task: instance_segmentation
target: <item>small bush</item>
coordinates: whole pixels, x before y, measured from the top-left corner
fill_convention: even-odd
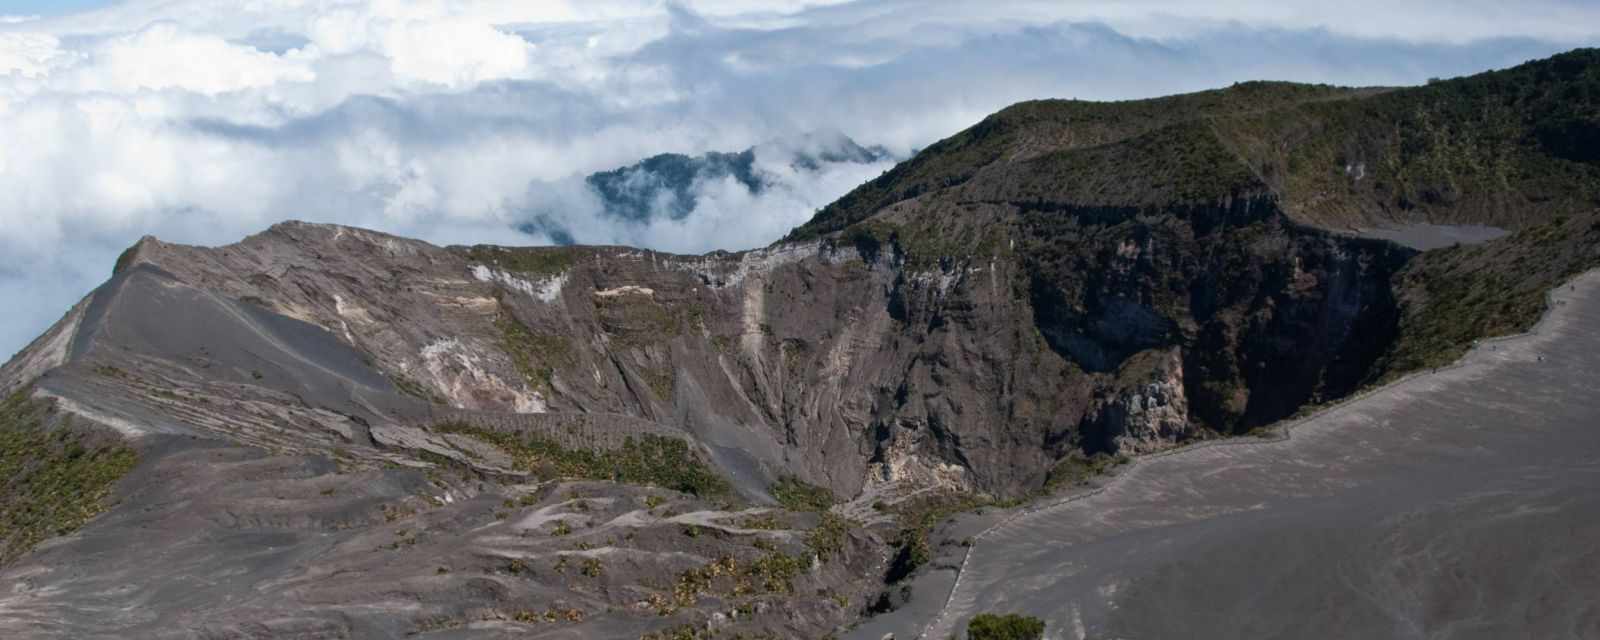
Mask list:
[[[807,533],[805,543],[817,556],[821,560],[825,561],[844,550],[849,529],[858,526],[855,522],[837,515],[830,512],[824,512],[818,525]]]
[[[1035,617],[1015,614],[1005,614],[1001,615],[984,613],[976,616],[968,623],[968,640],[1041,640],[1045,626],[1043,621]]]
[[[1086,457],[1075,451],[1060,459],[1051,470],[1046,482],[1046,493],[1065,487],[1086,485],[1092,480],[1108,473],[1115,467],[1132,461],[1128,456],[1121,454],[1114,456],[1102,452]]]
[[[727,481],[708,466],[684,440],[651,434],[627,438],[619,449],[612,451],[566,448],[553,439],[536,434],[519,435],[485,429],[463,423],[445,423],[434,426],[436,431],[467,435],[494,445],[511,457],[517,467],[559,477],[607,480],[630,484],[654,485],[702,497],[727,495],[732,491]]]
[[[791,476],[785,476],[773,485],[771,492],[774,498],[785,508],[796,511],[826,511],[837,501],[830,490],[807,483]]]

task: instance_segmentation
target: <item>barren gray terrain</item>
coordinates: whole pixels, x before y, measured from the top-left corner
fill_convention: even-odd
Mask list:
[[[945,638],[979,612],[1022,612],[1044,618],[1049,638],[1590,638],[1600,636],[1600,534],[1600,394],[1600,275],[1592,272],[1553,293],[1554,307],[1531,336],[1483,343],[1456,367],[1418,375],[1290,426],[1284,440],[1219,443],[1143,460],[1096,492],[1010,518],[978,537],[947,606],[920,637]],[[921,628],[906,628],[900,637],[913,637]]]
[[[0,572],[0,638],[298,638],[485,637],[636,638],[692,626],[738,632],[752,628],[804,637],[821,634],[849,617],[848,603],[864,601],[872,585],[854,580],[878,560],[858,552],[862,533],[845,530],[824,547],[807,535],[821,516],[755,505],[728,489],[655,481],[628,483],[517,464],[507,452],[478,438],[540,436],[569,452],[545,455],[571,461],[623,459],[625,449],[646,442],[687,442],[683,432],[625,414],[496,412],[432,403],[407,395],[334,331],[190,284],[216,282],[192,274],[188,283],[156,265],[128,265],[2,371],[6,390],[31,389],[38,401],[52,403],[60,434],[72,424],[118,434],[138,450],[141,464],[118,483],[110,510],[77,532],[50,540]],[[694,473],[706,454],[686,443],[677,458],[652,458],[672,474]],[[465,424],[477,439],[440,427]],[[454,286],[488,288],[457,276]],[[350,314],[350,297],[334,303]]]

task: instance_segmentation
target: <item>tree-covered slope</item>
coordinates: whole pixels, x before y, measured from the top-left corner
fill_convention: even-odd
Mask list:
[[[1516,229],[1591,209],[1600,203],[1600,49],[1582,49],[1511,68],[1343,101],[1298,104],[1291,108],[1216,119],[1218,132],[1284,200],[1285,210],[1301,221],[1334,229],[1408,222],[1477,223]]]
[[[972,127],[929,146],[913,158],[856,189],[820,211],[816,217],[790,234],[789,240],[805,239],[845,228],[898,201],[965,184],[987,166],[1027,161],[1042,156],[1112,145],[1173,124],[1205,118],[1382,93],[1384,89],[1357,89],[1279,82],[1247,82],[1224,89],[1146,100],[1115,102],[1097,102],[1077,100],[1039,100],[1020,103],[997,112]],[[1109,175],[1132,175],[1114,164],[1103,168]],[[1168,135],[1183,136],[1190,132],[1182,131]],[[1135,195],[1130,188],[1122,192]]]
[[[1400,89],[1359,89],[1271,82],[1244,83],[1225,89],[1148,100],[1100,103],[1069,100],[1044,100],[1018,104],[924,150],[921,154],[839,199],[789,236],[798,240],[842,229],[895,203],[964,185],[982,172],[1024,171],[1041,156],[1049,156],[1058,176],[1104,183],[1087,203],[1160,203],[1202,194],[1150,191],[1151,182],[1195,188],[1231,178],[1241,167],[1216,157],[1197,164],[1151,163],[1141,150],[1181,152],[1207,133],[1274,193],[1295,220],[1334,229],[1416,221],[1484,223],[1515,227],[1594,206],[1600,197],[1600,50],[1581,49],[1509,69]],[[1187,125],[1145,140],[1146,144],[1176,146],[1147,149],[1122,143],[1180,123]]]

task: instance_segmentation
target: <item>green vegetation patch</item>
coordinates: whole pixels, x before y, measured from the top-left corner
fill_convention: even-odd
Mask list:
[[[1411,371],[1448,365],[1465,353],[1477,339],[1525,332],[1535,324],[1546,308],[1546,293],[1568,278],[1600,265],[1600,213],[1560,218],[1524,229],[1507,237],[1476,246],[1459,246],[1423,253],[1395,277],[1394,286],[1403,304],[1398,339],[1376,367],[1373,377],[1377,382],[1391,380]]]
[[[1600,196],[1600,111],[1600,49],[1581,49],[1507,69],[1396,90],[1356,100],[1304,103],[1291,109],[1263,110],[1217,119],[1218,131],[1285,197],[1286,209],[1301,219],[1329,226],[1352,225],[1351,214],[1402,211],[1406,219],[1482,223],[1511,228],[1591,208]]]
[[[1052,100],[1018,103],[932,146],[830,204],[786,238],[793,242],[839,233],[902,201],[1000,201],[1059,210],[1067,205],[1157,208],[1270,190],[1294,219],[1331,228],[1367,226],[1373,218],[1490,224],[1511,229],[1590,209],[1600,197],[1600,50],[1589,47],[1497,71],[1399,89],[1355,89],[1285,83],[1243,83],[1224,89],[1139,101],[1097,102]]]
[[[106,508],[105,502],[116,482],[134,467],[138,454],[123,444],[89,444],[89,436],[73,428],[65,416],[57,429],[49,430],[44,427],[53,410],[50,403],[32,400],[28,388],[13,394],[0,405],[0,499],[0,566],[8,564],[26,553],[44,539],[74,532]]]
[[[532,388],[550,391],[557,369],[575,364],[576,359],[569,337],[535,333],[509,313],[504,311],[496,318],[496,327],[501,333],[501,347],[511,358],[514,365]]]
[[[902,525],[894,544],[897,550],[888,570],[886,582],[896,583],[908,577],[932,559],[934,550],[928,538],[937,525],[955,514],[991,504],[991,500],[981,496],[963,493],[946,493],[933,495],[903,502],[892,507]]]
[[[457,249],[469,260],[527,276],[542,278],[558,275],[574,266],[580,257],[583,249],[572,247],[521,247],[513,248],[484,245],[475,246]]]
[[[647,296],[629,294],[605,297],[595,296],[596,310],[603,329],[623,344],[634,347],[642,347],[664,342],[684,333],[686,329],[696,326],[695,314],[697,309],[701,315],[699,320],[703,322],[703,307],[690,305],[677,309],[666,307]]]
[[[918,272],[939,270],[946,271],[960,263],[1010,254],[1009,231],[1003,224],[961,224],[943,227],[926,224],[898,224],[879,218],[872,218],[847,227],[835,241],[855,247],[865,260],[870,262],[896,255],[907,270]]]
[[[702,594],[712,593],[737,597],[794,593],[793,581],[804,575],[812,566],[808,558],[773,550],[769,550],[758,556],[744,561],[728,554],[704,565],[691,568],[680,574],[668,593],[651,594],[645,601],[658,615],[666,616],[695,605]]]
[[[702,497],[727,495],[731,490],[729,484],[696,456],[687,442],[679,439],[649,434],[627,438],[617,451],[604,451],[566,448],[554,440],[537,434],[520,435],[489,430],[462,423],[445,423],[434,427],[437,431],[471,436],[492,444],[510,456],[518,468],[550,476],[614,481],[623,483],[658,486]]]
[[[1126,454],[1113,455],[1102,452],[1087,457],[1078,451],[1074,451],[1060,459],[1052,468],[1047,478],[1043,492],[1046,495],[1060,488],[1085,485],[1094,478],[1107,474],[1116,467],[1132,461]]]
[[[1204,204],[1264,190],[1251,168],[1224,145],[1208,121],[1191,121],[1164,127],[1115,144],[1083,149],[1070,149],[1046,154],[1023,164],[1020,168],[988,182],[980,198],[1018,202],[1033,207],[1058,208],[1068,206],[1168,206],[1178,204]]]
[[[670,402],[673,398],[672,393],[675,377],[671,368],[640,367],[637,372],[644,380],[656,398],[664,402]]]
[[[710,632],[702,625],[684,623],[668,628],[653,632],[648,632],[640,636],[638,640],[700,640],[712,637]]]
[[[1230,114],[1285,108],[1297,104],[1344,99],[1364,95],[1368,90],[1278,82],[1247,82],[1229,88],[1147,100],[1115,102],[1097,102],[1077,100],[1043,100],[1018,103],[986,118],[976,125],[930,146],[914,157],[823,208],[813,219],[790,233],[786,240],[795,241],[811,239],[845,228],[898,201],[964,185],[986,167],[1030,151],[1042,141],[1050,141],[1060,150],[1090,149],[1116,143],[1174,124]],[[1126,193],[1130,190],[1112,183],[1109,188]]]
[[[805,543],[817,556],[819,560],[826,561],[843,552],[850,529],[860,526],[860,524],[831,512],[823,512],[820,523],[806,534]]]
[[[753,579],[758,587],[768,593],[781,593],[785,594],[793,592],[793,580],[800,576],[812,566],[809,559],[778,552],[772,552],[761,556],[747,565],[745,575]]]
[[[985,613],[974,616],[968,624],[968,640],[1041,640],[1046,625],[1039,618],[1015,614],[993,614]]]
[[[815,512],[826,511],[836,503],[835,495],[828,489],[810,484],[791,476],[784,476],[770,488],[772,495],[784,508],[795,511],[806,511]]]
[[[784,523],[779,520],[776,516],[769,512],[741,517],[735,521],[735,526],[745,529],[760,530],[776,530],[785,528]]]

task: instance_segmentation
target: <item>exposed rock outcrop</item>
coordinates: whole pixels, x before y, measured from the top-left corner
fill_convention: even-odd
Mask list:
[[[1182,356],[1179,349],[1153,350],[1131,360],[1119,373],[1119,377],[1129,381],[1131,385],[1106,397],[1097,398],[1085,421],[1083,439],[1085,449],[1090,453],[1146,453],[1162,449],[1193,436],[1199,427],[1190,420],[1183,375]]]

